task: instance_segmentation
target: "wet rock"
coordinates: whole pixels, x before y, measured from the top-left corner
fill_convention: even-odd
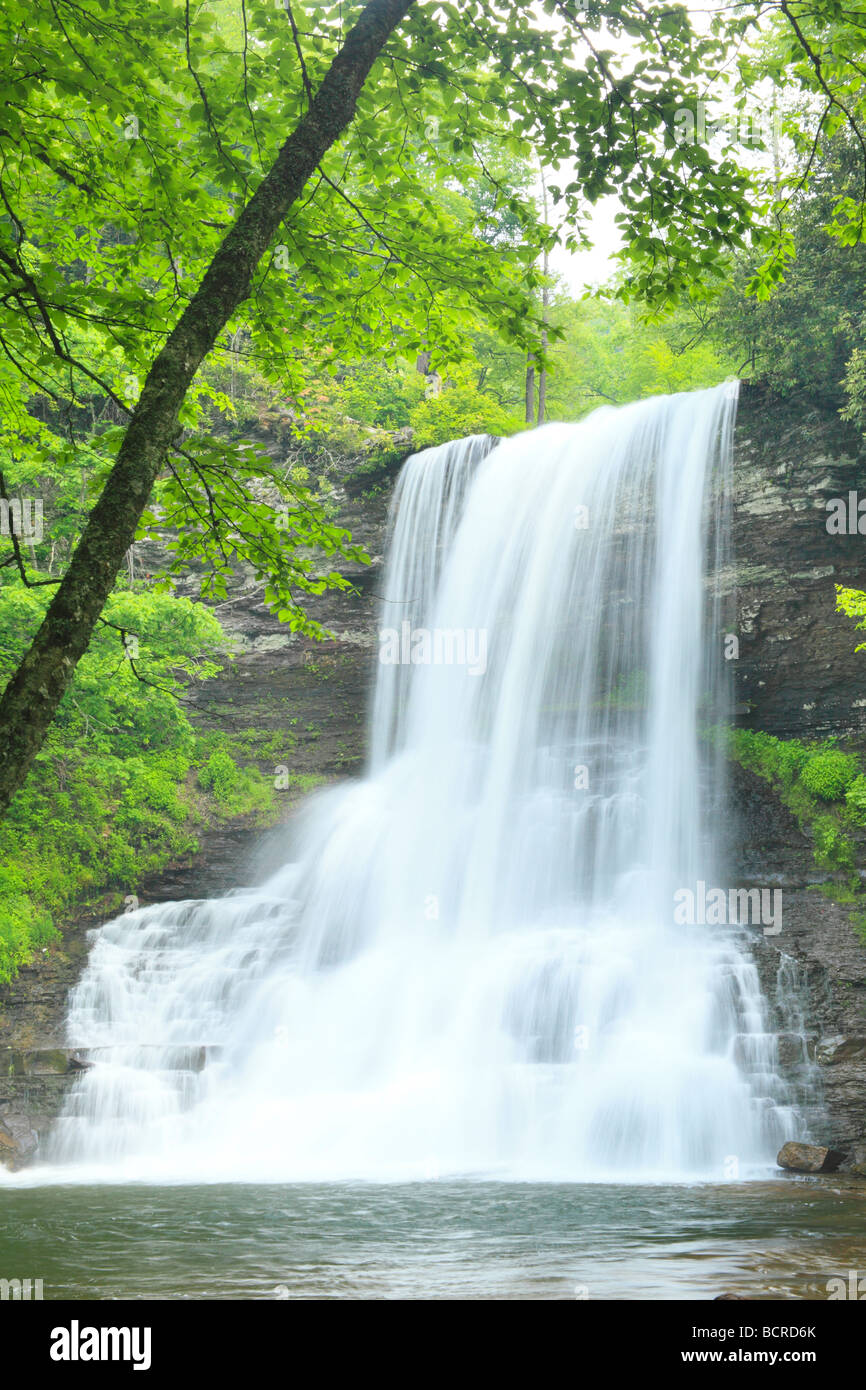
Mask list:
[[[835,1052],[845,1041],[843,1036],[838,1035],[834,1037],[817,1039],[814,1050],[815,1059],[819,1064],[826,1065],[831,1063]]]
[[[28,1164],[35,1155],[38,1147],[38,1137],[27,1116],[11,1112],[5,1112],[0,1120],[0,1163],[14,1172]]]
[[[0,1048],[0,1072],[7,1077],[25,1076],[49,1074],[63,1075],[70,1069],[70,1055],[67,1050],[59,1048],[49,1048],[29,1050],[19,1050],[9,1047]]]
[[[840,1063],[866,1058],[866,1038],[858,1037],[851,1038],[838,1035],[831,1038],[823,1038],[819,1040],[816,1046],[815,1056],[818,1063],[825,1066],[836,1065]]]
[[[774,883],[774,875],[785,874],[782,931],[774,936],[757,935],[750,944],[767,1003],[769,1028],[777,1034],[780,1069],[793,1089],[792,1100],[801,1109],[802,1125],[815,1143],[849,1152],[866,1131],[866,950],[845,906],[809,889],[814,846],[766,781],[736,765],[729,770],[733,813],[729,823],[727,849],[732,881],[738,885]],[[802,999],[793,998],[789,985],[793,966],[802,985]],[[792,1034],[804,1034],[808,1055],[798,1060]]]
[[[777,1054],[779,1065],[784,1072],[802,1065],[806,1060],[806,1046],[804,1038],[798,1034],[788,1032],[777,1034]]]
[[[866,1136],[865,1136],[852,1147],[848,1171],[857,1177],[866,1178]]]
[[[737,703],[748,708],[745,724],[785,737],[822,737],[860,732],[866,727],[862,661],[847,622],[834,620],[836,583],[866,589],[866,554],[860,536],[828,534],[826,501],[862,484],[863,440],[832,411],[808,400],[793,406],[757,384],[741,389],[735,440],[734,546],[737,564],[739,659],[734,663]]]
[[[809,1173],[830,1172],[836,1171],[845,1158],[845,1154],[827,1147],[793,1141],[788,1141],[782,1146],[777,1157],[777,1164],[786,1170]]]

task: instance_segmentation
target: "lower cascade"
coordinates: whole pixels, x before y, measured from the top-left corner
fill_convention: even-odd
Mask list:
[[[93,1062],[76,1083],[43,1160],[72,1173],[169,1181],[420,1180],[465,1175],[534,1180],[719,1180],[762,1170],[799,1126],[782,1081],[744,928],[679,920],[673,904],[699,885],[726,884],[715,846],[725,811],[721,729],[729,717],[724,655],[726,586],[730,589],[728,506],[736,385],[602,409],[575,425],[552,424],[502,441],[478,436],[416,454],[404,465],[393,500],[366,776],[313,797],[295,834],[291,861],[264,885],[217,900],[162,904],[127,913],[94,932],[89,963],[69,1002],[69,1041]]]

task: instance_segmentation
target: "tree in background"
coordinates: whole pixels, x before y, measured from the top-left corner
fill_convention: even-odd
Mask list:
[[[774,163],[764,173],[767,239],[735,257],[730,282],[711,326],[712,338],[737,355],[739,371],[760,377],[783,395],[806,394],[840,408],[856,393],[857,364],[864,345],[863,291],[866,286],[866,100],[862,78],[866,59],[866,24],[861,14],[833,0],[811,4],[784,0],[768,9],[769,23],[758,30],[739,58],[740,112],[766,102],[768,87],[779,95],[773,98],[779,117]]]

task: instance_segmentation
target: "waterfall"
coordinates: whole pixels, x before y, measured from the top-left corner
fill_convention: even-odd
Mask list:
[[[286,866],[263,886],[218,900],[152,906],[123,915],[95,932],[88,965],[69,1002],[69,1040],[90,1058],[54,1134],[50,1159],[90,1173],[172,1180],[405,1180],[471,1174],[527,1179],[608,1180],[730,1177],[767,1165],[794,1125],[776,1074],[758,978],[742,928],[679,923],[673,908],[678,891],[724,881],[713,849],[724,804],[719,728],[728,717],[721,574],[729,558],[727,513],[736,387],[645,400],[498,441],[480,436],[422,452],[406,462],[393,501],[366,775],[310,799]]]

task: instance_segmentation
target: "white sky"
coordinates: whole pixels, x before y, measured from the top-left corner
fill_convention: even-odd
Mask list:
[[[603,198],[591,211],[587,225],[588,235],[592,244],[591,249],[577,253],[571,253],[561,244],[550,254],[550,270],[560,277],[571,294],[579,298],[587,288],[594,288],[608,280],[617,266],[613,257],[622,244],[621,232],[615,221],[615,216],[620,207],[619,200],[614,196]]]

